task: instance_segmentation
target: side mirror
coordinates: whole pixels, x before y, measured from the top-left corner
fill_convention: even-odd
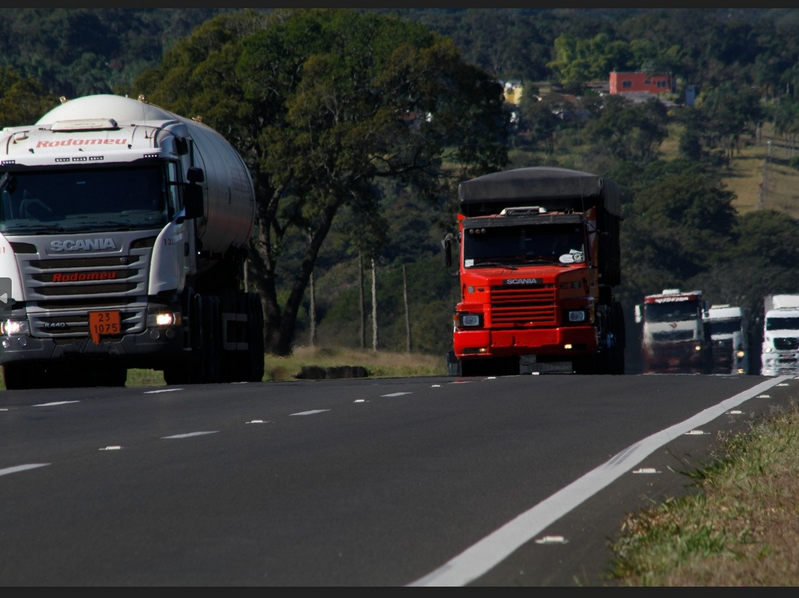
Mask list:
[[[204,172],[201,168],[195,167],[189,167],[187,173],[187,179],[189,183],[200,183],[204,182]]]
[[[452,241],[453,237],[451,234],[447,234],[441,242],[442,250],[443,264],[446,269],[452,266]]]
[[[186,217],[188,219],[193,219],[202,217],[204,214],[203,189],[199,184],[191,183],[184,188],[184,202]]]

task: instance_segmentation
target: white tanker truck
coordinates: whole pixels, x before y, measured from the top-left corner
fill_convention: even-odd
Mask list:
[[[212,128],[139,100],[113,95],[97,95],[68,100],[46,114],[34,125],[9,127],[0,132],[0,357],[7,389],[48,386],[125,385],[128,368],[162,370],[167,384],[245,381],[261,381],[264,369],[264,324],[259,296],[241,288],[248,244],[255,219],[254,190],[248,169],[233,147]]]

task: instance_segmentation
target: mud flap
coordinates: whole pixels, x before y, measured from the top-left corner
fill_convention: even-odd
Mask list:
[[[446,355],[447,373],[448,376],[462,376],[462,370],[460,361],[458,360],[453,351],[449,351]]]

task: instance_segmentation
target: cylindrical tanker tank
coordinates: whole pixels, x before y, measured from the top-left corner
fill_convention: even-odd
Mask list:
[[[217,131],[206,125],[139,100],[110,94],[101,94],[77,98],[63,103],[50,111],[37,121],[36,126],[47,125],[62,121],[113,119],[120,128],[131,126],[155,127],[163,133],[179,132],[192,140],[194,165],[203,169],[205,177],[203,184],[205,209],[203,217],[197,220],[197,235],[201,242],[203,251],[223,254],[228,248],[245,246],[251,236],[255,215],[255,200],[251,176],[247,167],[236,150]],[[152,136],[152,144],[158,144],[158,139],[165,139],[168,135],[161,134]]]

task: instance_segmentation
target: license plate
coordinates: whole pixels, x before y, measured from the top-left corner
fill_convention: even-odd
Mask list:
[[[121,317],[119,311],[96,311],[94,312],[89,312],[89,330],[92,340],[96,344],[100,344],[100,336],[115,335],[121,334]]]

